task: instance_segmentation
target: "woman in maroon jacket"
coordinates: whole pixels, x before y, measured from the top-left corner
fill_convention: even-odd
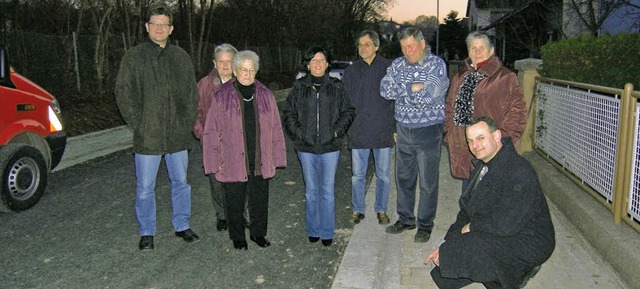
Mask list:
[[[472,157],[468,147],[465,135],[465,128],[473,117],[484,116],[492,118],[501,129],[503,134],[511,137],[516,148],[520,138],[525,128],[527,119],[527,109],[522,90],[516,75],[502,64],[498,57],[494,55],[494,47],[487,34],[478,30],[469,34],[466,39],[469,56],[464,62],[466,66],[451,81],[445,107],[444,136],[444,141],[448,144],[451,172],[454,177],[463,179],[463,190],[466,186],[472,167],[471,161]]]
[[[275,97],[267,87],[254,79],[259,67],[259,57],[255,52],[246,50],[237,53],[233,58],[232,65],[236,79],[226,82],[215,95],[208,111],[203,134],[203,162],[206,174],[214,173],[217,180],[222,183],[225,199],[225,208],[229,232],[235,248],[240,250],[248,248],[245,235],[243,212],[247,193],[249,197],[248,203],[250,218],[250,239],[262,248],[271,245],[265,237],[267,233],[269,181],[275,174],[276,167],[286,167],[286,152],[284,136]]]

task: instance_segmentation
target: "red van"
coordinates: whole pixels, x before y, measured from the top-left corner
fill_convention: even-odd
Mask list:
[[[53,95],[23,76],[14,71],[10,65],[7,50],[4,45],[0,45],[0,197],[0,211],[18,211],[25,210],[35,205],[43,195],[46,189],[48,174],[61,160],[66,146],[67,137],[63,130],[59,104]]]

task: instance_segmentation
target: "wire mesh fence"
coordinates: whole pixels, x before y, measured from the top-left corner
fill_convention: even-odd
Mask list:
[[[593,188],[610,202],[612,201],[616,143],[618,128],[619,98],[615,96],[608,96],[585,90],[558,86],[547,83],[538,83],[537,89],[538,97],[538,110],[536,122],[536,145],[545,151],[560,164]]]
[[[629,206],[628,211],[629,214],[635,221],[640,222],[640,104],[637,104],[635,111],[635,132],[633,142],[635,144],[633,152],[634,152],[632,161],[633,163],[632,167],[633,171],[631,179],[631,191],[629,192],[628,201]]]

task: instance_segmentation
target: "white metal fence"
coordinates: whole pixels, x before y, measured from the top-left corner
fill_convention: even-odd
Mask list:
[[[618,171],[616,167],[624,164],[617,157],[616,150],[620,147],[619,138],[621,115],[621,99],[623,90],[586,85],[572,85],[568,82],[539,79],[536,86],[536,102],[535,145],[585,184],[592,188],[610,204],[614,201],[614,180]],[[628,204],[627,213],[629,218],[637,223],[640,218],[640,119],[640,105],[635,98],[635,112],[633,116],[634,135],[628,138],[632,143],[632,163],[621,171],[631,174],[629,190],[623,193]]]
[[[628,212],[632,218],[636,221],[640,221],[640,104],[637,104],[635,111],[635,123],[636,125],[634,130],[635,134],[634,135],[633,142],[635,145],[633,151],[632,165],[633,171],[631,179],[631,190],[628,197]]]
[[[537,95],[536,146],[545,151],[560,164],[593,188],[610,202],[612,200],[615,154],[618,122],[619,98],[601,95],[593,92],[558,86],[547,83],[539,83],[537,87]]]

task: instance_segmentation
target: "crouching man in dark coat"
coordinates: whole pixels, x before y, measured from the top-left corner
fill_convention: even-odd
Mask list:
[[[460,211],[454,224],[450,226],[443,243],[428,256],[424,264],[433,261],[436,266],[431,272],[431,276],[439,288],[460,288],[475,282],[480,282],[487,288],[522,288],[531,277],[540,269],[540,265],[550,257],[555,247],[555,234],[548,207],[535,171],[528,161],[516,153],[510,137],[503,137],[501,132],[492,119],[485,117],[477,117],[466,127],[466,136],[470,151],[475,157],[474,161],[475,168],[471,174],[469,186],[462,194],[459,201]]]

